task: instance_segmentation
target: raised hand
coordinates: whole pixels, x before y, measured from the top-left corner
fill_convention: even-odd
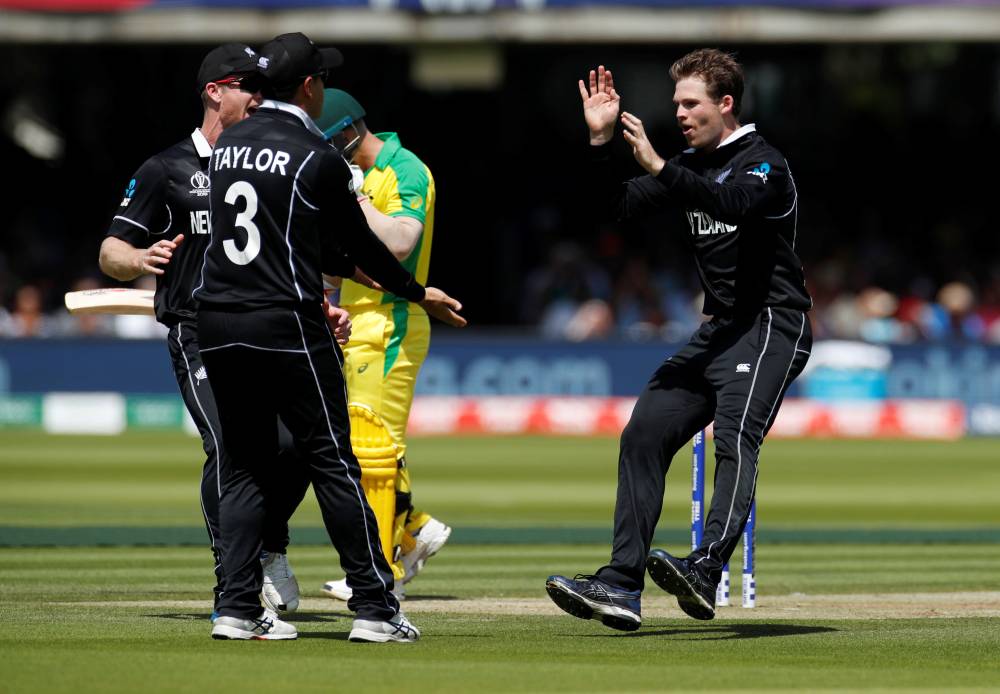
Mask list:
[[[613,138],[615,123],[618,117],[620,97],[614,87],[612,72],[601,65],[595,70],[591,70],[589,74],[589,84],[585,84],[583,80],[579,80],[578,84],[582,100],[585,121],[590,131],[590,144],[595,145],[603,145]]]
[[[454,327],[464,327],[467,323],[466,319],[456,313],[462,309],[461,303],[447,295],[442,290],[432,287],[426,287],[425,299],[418,303],[426,310],[428,314]]]
[[[641,120],[628,112],[624,112],[620,118],[624,128],[623,134],[628,144],[632,146],[634,156],[637,162],[649,173],[654,176],[658,175],[665,165],[665,160],[656,153],[648,139]]]

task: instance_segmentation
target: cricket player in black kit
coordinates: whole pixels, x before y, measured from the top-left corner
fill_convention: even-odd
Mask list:
[[[716,585],[746,523],[755,493],[759,450],[789,385],[806,365],[812,336],[806,312],[812,307],[796,253],[797,191],[785,157],[758,134],[753,123],[742,127],[738,120],[743,89],[742,69],[730,55],[706,48],[683,57],[672,66],[678,122],[690,148],[667,162],[651,147],[640,119],[626,112],[620,115],[626,141],[648,174],[617,186],[605,184],[600,191],[615,197],[619,219],[674,210],[693,255],[705,294],[704,314],[711,316],[684,347],[658,367],[639,399],[621,438],[612,560],[595,575],[550,576],[545,587],[555,604],[576,617],[597,619],[615,629],[634,630],[641,625],[640,599],[646,569],[655,583],[677,597],[679,606],[694,619],[714,618]],[[650,547],[662,506],[666,472],[675,453],[713,420],[716,451],[715,486],[702,543],[684,559]],[[579,84],[597,175],[607,175],[610,145],[620,105],[611,72],[602,66]]]
[[[168,327],[168,346],[173,368],[185,405],[200,433],[206,457],[201,483],[201,505],[215,558],[216,604],[223,587],[221,556],[226,543],[219,526],[220,470],[227,465],[228,457],[223,443],[210,380],[199,355],[196,327],[197,302],[190,295],[199,278],[204,252],[210,238],[208,164],[216,138],[225,128],[247,117],[260,104],[262,78],[256,71],[257,53],[246,45],[233,43],[217,47],[207,54],[198,70],[197,87],[204,105],[203,123],[189,137],[147,160],[132,177],[100,250],[100,266],[107,275],[126,282],[146,273],[156,275],[155,312],[157,320]],[[283,478],[284,490],[276,495],[277,506],[265,525],[266,580],[264,598],[273,609],[294,610],[298,602],[298,586],[285,555],[288,539],[287,521],[304,495],[309,482],[301,465],[294,464],[296,453],[290,437],[283,429],[280,456],[286,460],[287,475]]]
[[[261,543],[261,525],[274,480],[283,474],[272,455],[277,446],[276,419],[280,415],[304,455],[327,530],[354,591],[348,607],[357,613],[349,639],[363,641],[414,641],[420,633],[398,609],[391,571],[381,551],[377,524],[360,485],[360,468],[351,448],[342,355],[323,313],[323,274],[352,277],[356,266],[396,295],[421,304],[429,313],[459,326],[465,321],[454,312],[461,306],[441,291],[419,285],[369,228],[356,199],[349,167],[339,152],[327,143],[311,119],[320,117],[327,71],[342,60],[335,49],[319,49],[303,34],[284,34],[260,48],[259,70],[270,83],[272,95],[252,117],[230,128],[219,138],[210,164],[213,237],[205,255],[202,279],[193,292],[201,304],[198,321],[202,357],[213,378],[224,440],[231,454],[231,468],[223,481],[221,521],[229,545],[223,557],[225,588],[212,634],[216,638],[296,639],[296,629],[260,606],[261,568],[257,558]]]

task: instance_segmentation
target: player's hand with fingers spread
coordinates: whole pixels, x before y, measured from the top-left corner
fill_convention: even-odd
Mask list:
[[[612,72],[601,65],[597,69],[589,71],[589,80],[587,85],[583,80],[579,80],[578,84],[583,104],[584,117],[590,132],[590,144],[596,146],[605,144],[613,138],[615,123],[618,117],[620,97],[614,87]]]
[[[324,311],[331,329],[338,344],[343,345],[348,344],[352,329],[352,325],[349,314],[347,311],[325,300],[324,303]]]
[[[462,309],[461,303],[449,296],[441,290],[433,287],[425,287],[425,297],[419,304],[432,316],[443,322],[456,327],[464,327],[467,323],[466,319],[456,313]]]
[[[184,239],[183,234],[179,234],[171,240],[165,239],[158,241],[148,248],[144,249],[136,249],[136,255],[137,266],[140,274],[151,274],[162,275],[165,271],[159,266],[167,265],[170,261],[172,254]]]
[[[633,154],[638,163],[649,173],[654,176],[658,175],[665,165],[665,160],[656,153],[648,139],[641,120],[632,114],[625,112],[621,116],[621,121],[624,127],[624,136],[626,140],[633,149]]]

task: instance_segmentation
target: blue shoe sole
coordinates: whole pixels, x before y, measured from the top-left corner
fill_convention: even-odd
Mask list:
[[[690,584],[677,570],[671,562],[664,556],[661,550],[653,550],[647,559],[646,566],[648,573],[655,584],[668,593],[676,597],[681,610],[691,617],[700,620],[712,620],[715,615],[714,605],[706,607],[703,601]]]
[[[642,623],[611,615],[595,615],[595,611],[578,596],[567,590],[558,583],[546,581],[546,591],[553,602],[561,609],[571,615],[585,620],[598,619],[607,627],[621,631],[636,631]]]

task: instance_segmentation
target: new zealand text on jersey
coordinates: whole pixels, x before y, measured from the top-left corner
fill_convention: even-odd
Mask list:
[[[226,146],[213,151],[214,161],[213,171],[218,171],[224,168],[236,168],[273,173],[278,172],[281,176],[286,176],[286,166],[289,162],[291,157],[287,152],[279,150],[273,151],[269,148],[264,148],[254,153],[250,146]]]
[[[687,212],[687,217],[693,235],[708,235],[728,233],[735,231],[738,225],[731,225],[721,222],[713,220],[709,215],[700,211],[696,210]]]

